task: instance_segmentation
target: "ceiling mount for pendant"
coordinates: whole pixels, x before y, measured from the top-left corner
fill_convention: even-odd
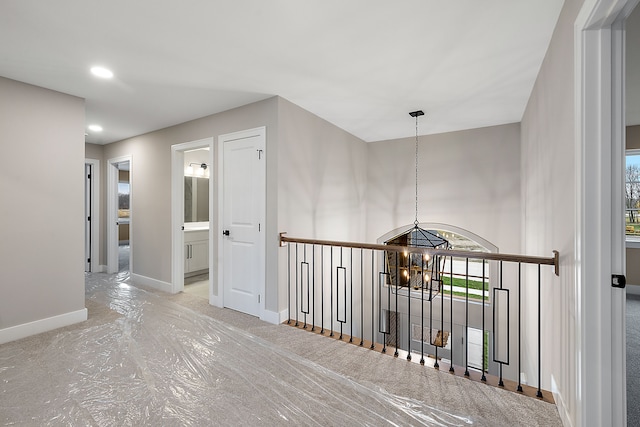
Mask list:
[[[411,117],[414,117],[416,121],[415,149],[415,218],[414,225],[417,229],[419,224],[418,217],[418,117],[424,115],[424,113],[422,110],[418,110],[409,113]]]

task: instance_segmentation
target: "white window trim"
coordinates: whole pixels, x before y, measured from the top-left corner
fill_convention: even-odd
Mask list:
[[[625,234],[625,242],[626,248],[640,249],[640,236],[629,236]],[[640,149],[625,149],[625,161],[627,156],[632,155],[636,155],[640,156]],[[626,169],[626,161],[625,163],[625,171]],[[626,178],[625,183],[626,185]],[[625,196],[626,199],[626,193]]]

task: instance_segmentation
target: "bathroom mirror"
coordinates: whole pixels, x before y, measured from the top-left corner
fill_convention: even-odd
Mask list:
[[[188,176],[184,176],[184,192],[185,200],[184,207],[185,213],[184,222],[205,222],[209,221],[209,179],[207,178]]]

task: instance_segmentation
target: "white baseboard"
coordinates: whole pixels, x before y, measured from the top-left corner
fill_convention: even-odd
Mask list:
[[[221,308],[223,308],[223,304],[222,299],[220,296],[216,295],[212,295],[209,302],[211,306],[212,305]]]
[[[264,310],[263,315],[259,318],[266,322],[273,324],[280,324],[287,320],[288,316],[288,310],[286,309],[279,312]]]
[[[626,290],[627,294],[638,295],[640,295],[640,286],[636,285],[628,284],[626,286]]]
[[[102,273],[107,271],[107,266],[105,265],[96,265],[98,266],[93,266],[92,269],[91,273]]]
[[[130,277],[132,282],[139,285],[146,286],[158,290],[169,293],[173,293],[173,288],[171,283],[166,282],[159,280],[136,274],[131,273]]]
[[[0,344],[20,339],[41,333],[67,326],[87,320],[88,312],[86,308],[79,310],[43,319],[38,320],[27,323],[6,328],[0,330]]]
[[[561,419],[564,426],[573,427],[573,423],[570,416],[562,395],[559,391],[554,377],[551,374],[551,387],[554,398],[556,405],[558,411]]]

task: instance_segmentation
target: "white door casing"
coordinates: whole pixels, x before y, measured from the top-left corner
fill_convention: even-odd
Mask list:
[[[611,287],[611,275],[625,273],[624,226],[624,152],[625,144],[624,65],[625,41],[624,22],[639,0],[586,0],[576,20],[575,31],[576,159],[576,259],[575,268],[577,295],[575,311],[579,314],[576,320],[577,338],[576,370],[578,403],[576,425],[626,425],[626,380],[625,291]]]
[[[100,272],[104,268],[99,264],[100,240],[100,161],[96,159],[85,159],[85,165],[90,165],[92,174],[91,181],[91,251],[91,259],[90,272]]]
[[[85,213],[85,258],[85,272],[91,272],[92,270],[91,266],[92,250],[92,229],[91,224],[93,208],[93,197],[92,174],[93,166],[85,161]]]
[[[118,231],[118,163],[129,162],[129,193],[130,201],[129,218],[130,222],[129,227],[129,245],[130,249],[129,262],[129,270],[133,273],[133,178],[133,164],[131,155],[127,155],[107,160],[107,273],[114,273],[118,272],[118,248],[119,244]]]
[[[219,223],[220,242],[219,274],[221,286],[223,306],[256,316],[263,317],[264,309],[265,275],[265,247],[266,159],[265,155],[266,128],[263,127],[220,136],[219,141],[219,187],[221,219]]]
[[[172,167],[172,188],[171,195],[172,217],[171,225],[172,229],[172,283],[171,290],[173,294],[184,290],[184,278],[186,258],[186,247],[183,228],[184,224],[184,152],[201,148],[209,147],[210,164],[213,164],[211,160],[214,148],[214,139],[210,137],[204,139],[171,145]],[[214,297],[212,293],[212,282],[214,275],[214,267],[212,246],[215,241],[212,217],[214,211],[213,206],[213,190],[214,186],[209,184],[209,247],[207,252],[209,271],[209,303],[214,305]],[[215,175],[211,174],[211,180]]]

